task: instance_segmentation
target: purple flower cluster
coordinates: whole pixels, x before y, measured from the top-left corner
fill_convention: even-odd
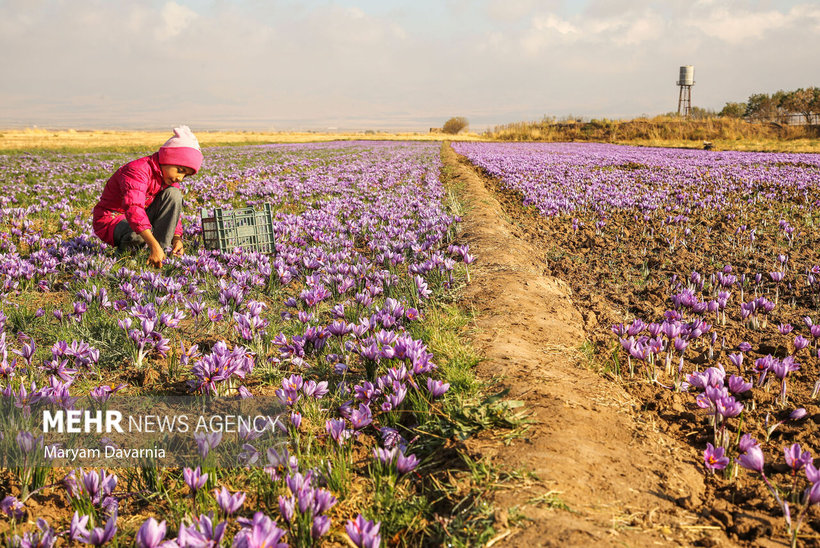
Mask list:
[[[224,341],[219,341],[214,346],[210,354],[203,356],[196,361],[191,369],[196,380],[190,381],[190,387],[200,393],[225,394],[232,389],[235,379],[243,379],[252,372],[254,365],[254,358],[248,354],[245,348],[237,345],[230,350]]]
[[[279,506],[280,512],[288,527],[291,539],[305,541],[314,542],[327,533],[331,525],[330,520],[324,513],[335,505],[338,500],[328,490],[314,486],[312,471],[305,474],[295,472],[286,477],[285,482],[290,493],[288,496],[279,495]]]
[[[0,312],[0,394],[25,413],[44,403],[72,409],[82,395],[101,405],[127,386],[99,377],[123,357],[101,354],[89,334],[118,328],[117,340],[139,368],[151,359],[177,356],[191,393],[251,396],[242,384],[254,371],[257,357],[287,372],[276,394],[289,409],[293,437],[306,434],[301,415],[325,422],[330,451],[346,452],[353,435],[387,429],[383,423],[408,411],[408,394],[422,401],[445,397],[450,384],[435,378],[434,358],[424,342],[411,336],[433,296],[452,286],[458,267],[476,261],[469,248],[454,240],[456,218],[445,210],[437,144],[352,142],[314,145],[228,148],[208,151],[211,170],[185,183],[186,207],[207,208],[270,203],[275,206],[276,253],[268,255],[241,250],[205,251],[199,243],[200,225],[193,209],[183,211],[187,254],[170,258],[162,271],[143,270],[119,258],[94,236],[89,218],[75,212],[99,194],[106,177],[125,159],[61,156],[49,161],[43,156],[0,157],[0,171],[12,174],[0,196],[0,220],[11,229],[0,241],[0,298],[23,303],[28,293],[62,292],[68,296],[63,307],[36,311],[36,319],[67,334],[65,341],[5,337],[6,315]],[[242,528],[234,539],[234,546],[279,546],[287,535],[318,539],[331,527],[326,512],[336,502],[330,491],[317,486],[310,475],[299,476],[297,460],[284,449],[266,451],[272,480],[285,478],[290,491],[282,506],[289,515],[287,532],[259,512],[250,520],[237,520]],[[103,524],[78,511],[72,520],[71,540],[100,546],[115,539],[118,502],[117,477],[104,471],[72,471],[63,482],[76,506],[108,517]],[[150,518],[140,528],[135,542],[140,547],[217,545],[224,542],[226,524],[206,515],[184,519],[176,539],[167,541],[167,523]],[[385,440],[385,463],[404,475],[418,465],[417,457]],[[359,518],[350,537],[359,545],[378,546],[380,526]],[[221,489],[214,496],[226,521],[244,504],[243,494]],[[184,469],[183,480],[196,495],[217,479],[199,470]],[[253,446],[254,433],[239,433],[245,464],[263,457]],[[221,440],[218,434],[197,436],[198,448],[203,459]],[[19,436],[20,447],[33,451],[41,440],[27,433]],[[98,376],[90,391],[76,393],[78,378]],[[269,327],[283,302],[282,333],[269,333]],[[35,173],[48,183],[22,183],[22,173]],[[15,515],[23,509],[10,499],[3,509]],[[204,341],[203,332],[222,338],[212,346]],[[50,356],[38,364],[36,358],[51,346]],[[324,405],[330,393],[336,403]],[[171,340],[183,341],[173,351]]]

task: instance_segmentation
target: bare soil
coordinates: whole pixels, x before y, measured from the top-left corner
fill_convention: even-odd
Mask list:
[[[700,511],[705,488],[700,456],[694,449],[658,431],[651,414],[641,412],[640,403],[620,387],[586,367],[580,348],[586,338],[585,327],[595,320],[574,306],[570,287],[560,279],[545,274],[545,258],[528,240],[528,226],[509,220],[497,199],[471,165],[445,144],[441,154],[452,184],[463,187],[461,194],[466,205],[462,236],[477,259],[470,271],[473,279],[464,292],[464,303],[476,313],[472,341],[484,356],[477,373],[484,379],[498,378],[510,390],[509,397],[524,401],[533,422],[524,439],[515,440],[509,445],[493,440],[473,440],[471,448],[504,470],[529,470],[538,479],[493,493],[499,531],[495,545],[518,546],[618,546],[683,545],[732,546],[719,520]]]

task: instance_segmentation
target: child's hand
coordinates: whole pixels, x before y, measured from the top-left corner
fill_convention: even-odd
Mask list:
[[[160,246],[151,247],[151,251],[147,263],[151,266],[153,266],[157,268],[161,268],[164,260],[166,259],[166,255],[164,251]]]
[[[182,239],[177,236],[175,236],[172,241],[172,255],[177,256],[181,256],[184,252],[183,246]]]

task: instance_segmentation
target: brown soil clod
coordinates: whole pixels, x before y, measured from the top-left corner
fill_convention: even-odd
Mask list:
[[[657,431],[652,422],[639,415],[633,399],[619,386],[583,366],[579,349],[586,338],[585,328],[597,320],[582,315],[573,303],[567,283],[545,274],[544,256],[527,241],[514,235],[521,231],[506,221],[500,205],[477,171],[446,144],[442,148],[442,159],[455,185],[462,186],[465,205],[462,239],[478,259],[471,268],[472,282],[464,291],[464,303],[476,311],[472,341],[483,355],[477,374],[484,379],[499,377],[512,398],[524,401],[533,422],[526,439],[507,444],[474,441],[472,448],[503,470],[527,469],[540,481],[491,493],[501,519],[499,531],[509,525],[513,532],[496,542],[500,546],[568,546],[731,545],[721,526],[722,518],[703,517],[697,505],[705,491],[704,475],[687,447]],[[558,493],[560,503],[542,504],[550,493]],[[527,519],[508,519],[515,513]]]

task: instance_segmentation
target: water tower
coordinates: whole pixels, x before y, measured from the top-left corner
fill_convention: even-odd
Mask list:
[[[691,113],[691,89],[694,84],[694,69],[693,65],[680,66],[679,79],[677,83],[680,89],[679,93],[678,114],[688,118]]]

